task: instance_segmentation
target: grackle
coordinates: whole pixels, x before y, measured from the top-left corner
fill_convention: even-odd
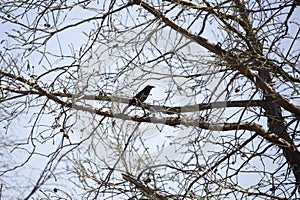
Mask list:
[[[148,85],[147,86],[132,98],[129,103],[128,106],[125,107],[122,112],[123,113],[131,106],[140,105],[146,100],[149,95],[152,88],[154,88],[154,86]]]

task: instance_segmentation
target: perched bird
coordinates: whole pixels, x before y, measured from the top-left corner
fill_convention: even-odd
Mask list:
[[[128,105],[130,106],[135,105],[139,105],[146,100],[149,95],[152,88],[154,88],[154,86],[147,85],[147,86],[131,99]]]
[[[146,100],[149,95],[152,88],[154,88],[154,86],[148,85],[147,86],[132,98],[129,103],[128,106],[125,107],[122,112],[123,113],[131,106],[137,105],[141,105],[141,103],[142,103]]]

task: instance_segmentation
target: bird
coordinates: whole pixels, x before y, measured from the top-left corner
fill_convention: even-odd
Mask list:
[[[149,95],[152,88],[154,88],[154,86],[148,85],[146,87],[133,97],[130,101],[128,105],[130,106],[134,105],[138,105],[142,103],[146,100]]]
[[[131,106],[141,105],[141,103],[142,103],[146,100],[149,95],[152,88],[156,88],[154,86],[148,85],[144,88],[144,89],[139,92],[130,100],[128,105],[123,109],[122,113],[123,113]]]

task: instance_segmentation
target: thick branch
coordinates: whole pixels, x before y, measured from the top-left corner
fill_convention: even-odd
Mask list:
[[[271,87],[259,76],[255,73],[249,68],[238,62],[238,58],[235,56],[224,50],[219,46],[215,44],[210,42],[206,39],[200,36],[196,35],[176,24],[164,15],[158,10],[149,4],[141,0],[134,0],[134,4],[141,6],[162,21],[168,26],[174,30],[178,32],[202,46],[212,52],[221,57],[230,65],[239,71],[250,80],[259,88],[266,94],[277,104],[294,114],[300,120],[300,106],[292,102],[283,96]]]
[[[266,100],[244,100],[242,101],[223,101],[208,103],[203,103],[191,105],[181,107],[175,106],[177,107],[163,106],[145,104],[141,105],[135,105],[138,107],[142,107],[145,109],[157,112],[161,112],[167,114],[176,114],[192,112],[203,110],[214,109],[218,108],[239,107],[266,107]],[[81,100],[91,100],[106,101],[111,102],[128,104],[131,99],[116,96],[112,96],[108,94],[104,94],[99,96],[80,94],[75,94],[59,92],[49,92],[50,95],[58,97],[64,97],[76,99]],[[17,89],[3,88],[1,89],[18,94],[27,95],[41,95],[40,91],[30,91]],[[5,101],[8,99],[1,99],[0,103]],[[23,96],[18,96],[15,98],[22,97]],[[13,97],[9,99],[14,99]]]

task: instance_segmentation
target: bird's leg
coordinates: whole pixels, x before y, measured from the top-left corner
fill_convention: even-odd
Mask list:
[[[146,110],[142,105],[141,108],[142,108],[144,113],[143,117],[147,116]]]
[[[141,107],[144,113],[143,117],[147,115],[146,112],[145,107],[144,109],[143,103],[139,100],[137,100],[137,105]]]
[[[149,107],[146,109],[143,105],[142,108],[144,113],[143,117],[149,116],[150,114],[154,112],[154,111],[155,110],[150,107]],[[147,111],[147,109],[148,109],[148,110]]]

